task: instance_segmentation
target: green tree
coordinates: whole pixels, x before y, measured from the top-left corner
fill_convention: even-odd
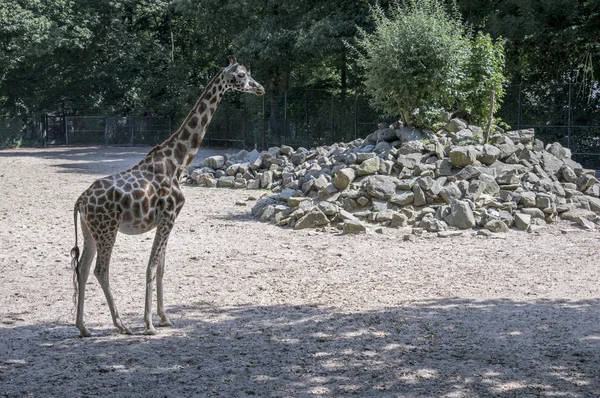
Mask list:
[[[400,114],[405,123],[423,125],[431,124],[429,109],[452,108],[461,94],[461,86],[465,77],[465,66],[469,60],[470,48],[469,33],[456,10],[447,11],[443,4],[435,0],[409,0],[403,3],[396,3],[390,8],[389,17],[379,5],[372,8],[372,14],[376,25],[373,33],[368,33],[363,30],[356,47],[358,51],[358,64],[364,71],[364,84],[372,99],[373,105],[385,113],[391,115]]]
[[[470,57],[466,67],[466,76],[460,89],[464,98],[461,108],[469,114],[474,124],[487,125],[492,122],[489,115],[497,113],[505,93],[504,85],[505,81],[504,70],[505,63],[503,43],[501,39],[493,41],[489,35],[479,32],[472,40]]]

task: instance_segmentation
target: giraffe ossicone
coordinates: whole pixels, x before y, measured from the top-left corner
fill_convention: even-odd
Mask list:
[[[96,180],[77,200],[74,207],[75,237],[75,247],[71,250],[72,264],[74,270],[73,281],[75,290],[74,299],[77,306],[76,325],[82,337],[92,336],[84,324],[84,309],[85,289],[91,264],[96,256],[94,273],[100,284],[107,300],[113,322],[121,333],[131,334],[131,330],[124,325],[118,313],[109,282],[109,266],[112,251],[118,232],[133,235],[142,234],[156,228],[155,236],[146,273],[145,313],[144,318],[147,334],[157,334],[152,322],[152,305],[153,285],[156,280],[157,300],[157,312],[160,318],[160,326],[172,325],[165,312],[163,300],[163,280],[167,242],[175,221],[185,201],[179,182],[181,175],[187,168],[198,151],[209,124],[224,94],[230,89],[260,95],[264,94],[264,88],[251,77],[245,67],[237,63],[234,57],[229,57],[229,65],[221,70],[207,85],[199,99],[177,131],[161,144],[153,148],[145,158],[128,170]],[[81,256],[77,242],[77,223],[78,213],[84,241]]]

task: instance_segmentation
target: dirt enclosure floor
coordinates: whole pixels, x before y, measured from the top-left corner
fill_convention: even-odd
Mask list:
[[[470,232],[450,239],[420,237],[414,242],[402,241],[407,230],[387,230],[382,234],[347,236],[311,231],[295,231],[257,222],[250,217],[251,201],[246,206],[234,205],[262,192],[184,186],[186,202],[169,242],[165,280],[166,308],[175,326],[160,329],[157,336],[143,336],[144,280],[153,234],[130,236],[120,234],[112,256],[111,281],[119,312],[135,335],[119,335],[112,324],[103,293],[92,275],[87,286],[86,323],[94,336],[83,340],[75,327],[69,252],[74,243],[72,208],[76,199],[96,178],[128,168],[142,158],[150,148],[53,148],[0,150],[0,397],[345,397],[600,397],[600,232],[577,231],[569,224],[552,225],[538,235],[514,231],[499,239],[479,237]],[[211,152],[202,150],[194,164]]]

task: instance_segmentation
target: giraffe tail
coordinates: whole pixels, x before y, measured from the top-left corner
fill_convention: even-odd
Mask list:
[[[73,301],[75,307],[77,305],[78,287],[78,280],[79,262],[80,252],[77,241],[77,218],[79,210],[80,201],[78,200],[75,205],[73,214],[74,218],[75,242],[75,246],[71,249],[70,253],[71,259],[71,267],[73,271],[73,282],[74,290]]]

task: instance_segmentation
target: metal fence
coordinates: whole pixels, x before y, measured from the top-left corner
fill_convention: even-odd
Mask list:
[[[214,146],[264,149],[273,146],[285,145],[310,147],[338,142],[348,142],[356,138],[364,137],[376,129],[378,122],[391,122],[393,118],[383,118],[369,106],[367,96],[357,93],[344,95],[326,90],[291,89],[279,96],[271,97],[267,95],[260,97],[234,92],[227,95],[215,114],[204,140],[204,145]],[[526,85],[508,85],[501,109],[497,115],[513,129],[535,128],[537,137],[546,143],[559,142],[564,146],[570,148],[575,159],[587,167],[600,169],[600,86],[592,87],[592,95],[580,84],[565,83],[560,84]],[[37,134],[45,144],[154,145],[163,141],[179,126],[168,117],[74,116],[62,115],[45,115],[39,124],[41,132]],[[11,119],[0,123],[0,140],[16,128],[27,129],[34,124]]]
[[[264,148],[283,145],[312,147],[337,142],[347,142],[359,137],[363,137],[372,132],[382,118],[369,106],[366,97],[356,94],[347,95],[333,94],[326,90],[298,90],[290,89],[281,96],[271,97],[267,95],[260,97],[233,93],[224,100],[215,114],[204,141],[209,145],[239,146],[245,148]]]
[[[130,145],[153,145],[167,139],[173,130],[170,117],[154,117],[90,116],[48,115],[44,115],[42,123],[42,134],[45,145],[68,144]]]
[[[573,83],[561,83],[563,84],[526,85],[516,84],[507,86],[503,104],[498,114],[512,129],[534,128],[536,132],[536,137],[546,143],[558,142],[572,151],[575,160],[590,168],[600,169],[600,91],[597,85],[591,87]]]

